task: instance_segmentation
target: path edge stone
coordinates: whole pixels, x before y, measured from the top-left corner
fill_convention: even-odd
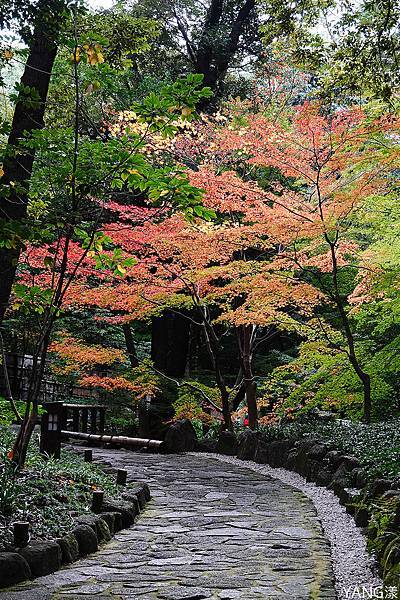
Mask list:
[[[135,483],[135,487],[124,494],[123,507],[119,506],[115,500],[105,498],[104,509],[98,514],[94,513],[85,517],[81,515],[77,518],[75,526],[71,531],[57,540],[37,541],[30,543],[23,548],[17,548],[9,552],[3,552],[0,557],[6,565],[8,554],[13,566],[12,574],[4,583],[0,579],[0,590],[4,591],[11,590],[13,586],[28,580],[55,572],[65,565],[70,564],[97,551],[100,545],[106,545],[118,531],[134,526],[135,521],[151,499],[151,492],[147,483]],[[35,564],[47,564],[46,570],[39,574],[30,563],[29,557],[32,553],[35,558]],[[49,551],[50,545],[55,551],[55,560],[49,561]],[[109,535],[100,534],[107,527]]]

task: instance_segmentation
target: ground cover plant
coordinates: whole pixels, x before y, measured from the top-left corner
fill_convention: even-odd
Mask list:
[[[16,521],[29,522],[31,540],[35,541],[56,539],[70,532],[76,524],[76,519],[81,516],[92,514],[91,507],[93,491],[97,489],[103,490],[110,498],[121,499],[121,489],[115,484],[115,478],[105,474],[96,464],[83,462],[83,457],[63,448],[60,461],[40,455],[37,435],[33,440],[27,457],[26,468],[19,474],[12,462],[7,456],[12,438],[10,431],[1,426],[0,433],[1,468],[0,473],[1,490],[0,495],[0,545],[1,551],[12,549],[12,523]]]
[[[374,423],[367,425],[362,423],[345,420],[322,422],[310,415],[304,422],[299,421],[285,424],[262,427],[261,430],[267,439],[272,440],[284,439],[295,440],[301,440],[309,438],[316,438],[322,440],[333,449],[338,449],[349,455],[355,456],[360,462],[367,477],[370,481],[379,477],[385,477],[393,479],[399,476],[400,470],[400,448],[399,419],[394,419],[386,422]]]

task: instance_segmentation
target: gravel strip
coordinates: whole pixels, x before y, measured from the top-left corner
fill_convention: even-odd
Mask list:
[[[344,600],[350,597],[360,597],[351,595],[357,586],[360,590],[364,587],[369,590],[376,588],[382,589],[382,581],[376,574],[376,563],[366,550],[366,540],[361,531],[355,524],[354,520],[346,511],[332,491],[307,481],[300,475],[282,468],[274,468],[249,461],[243,461],[238,458],[206,453],[205,456],[246,468],[277,479],[302,491],[315,505],[325,536],[330,542],[337,595],[339,600]]]

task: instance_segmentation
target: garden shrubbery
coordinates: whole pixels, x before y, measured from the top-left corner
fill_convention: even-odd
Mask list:
[[[311,417],[291,423],[262,427],[263,434],[271,441],[278,439],[285,439],[298,440],[309,437],[321,439],[334,448],[355,456],[360,462],[368,479],[372,479],[381,476],[392,478],[398,476],[400,469],[400,419],[395,419],[385,422],[367,424],[343,420],[323,422]]]

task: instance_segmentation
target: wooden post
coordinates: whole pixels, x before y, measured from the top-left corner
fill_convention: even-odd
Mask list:
[[[92,434],[96,434],[97,430],[97,407],[92,407],[91,410],[91,432]]]
[[[96,513],[100,512],[103,503],[104,497],[104,492],[99,490],[97,490],[93,492],[92,503],[92,511]]]
[[[43,406],[46,411],[41,418],[40,452],[56,458],[60,458],[61,442],[61,432],[65,423],[65,408],[62,402],[51,403],[43,404]]]
[[[88,419],[88,408],[83,407],[82,410],[82,431],[83,433],[87,433]]]
[[[27,545],[29,541],[30,537],[29,532],[29,522],[14,522],[13,527],[13,538],[14,546],[19,547],[23,547]]]
[[[123,469],[118,469],[117,472],[117,479],[116,481],[117,485],[126,485],[127,477],[127,470]]]
[[[104,433],[105,425],[105,407],[100,407],[99,410],[99,433],[102,434]]]
[[[73,431],[75,431],[79,432],[79,407],[75,407],[72,409],[73,415],[73,424],[72,422]]]
[[[93,454],[92,450],[89,449],[84,451],[84,462],[92,462],[93,458]]]

